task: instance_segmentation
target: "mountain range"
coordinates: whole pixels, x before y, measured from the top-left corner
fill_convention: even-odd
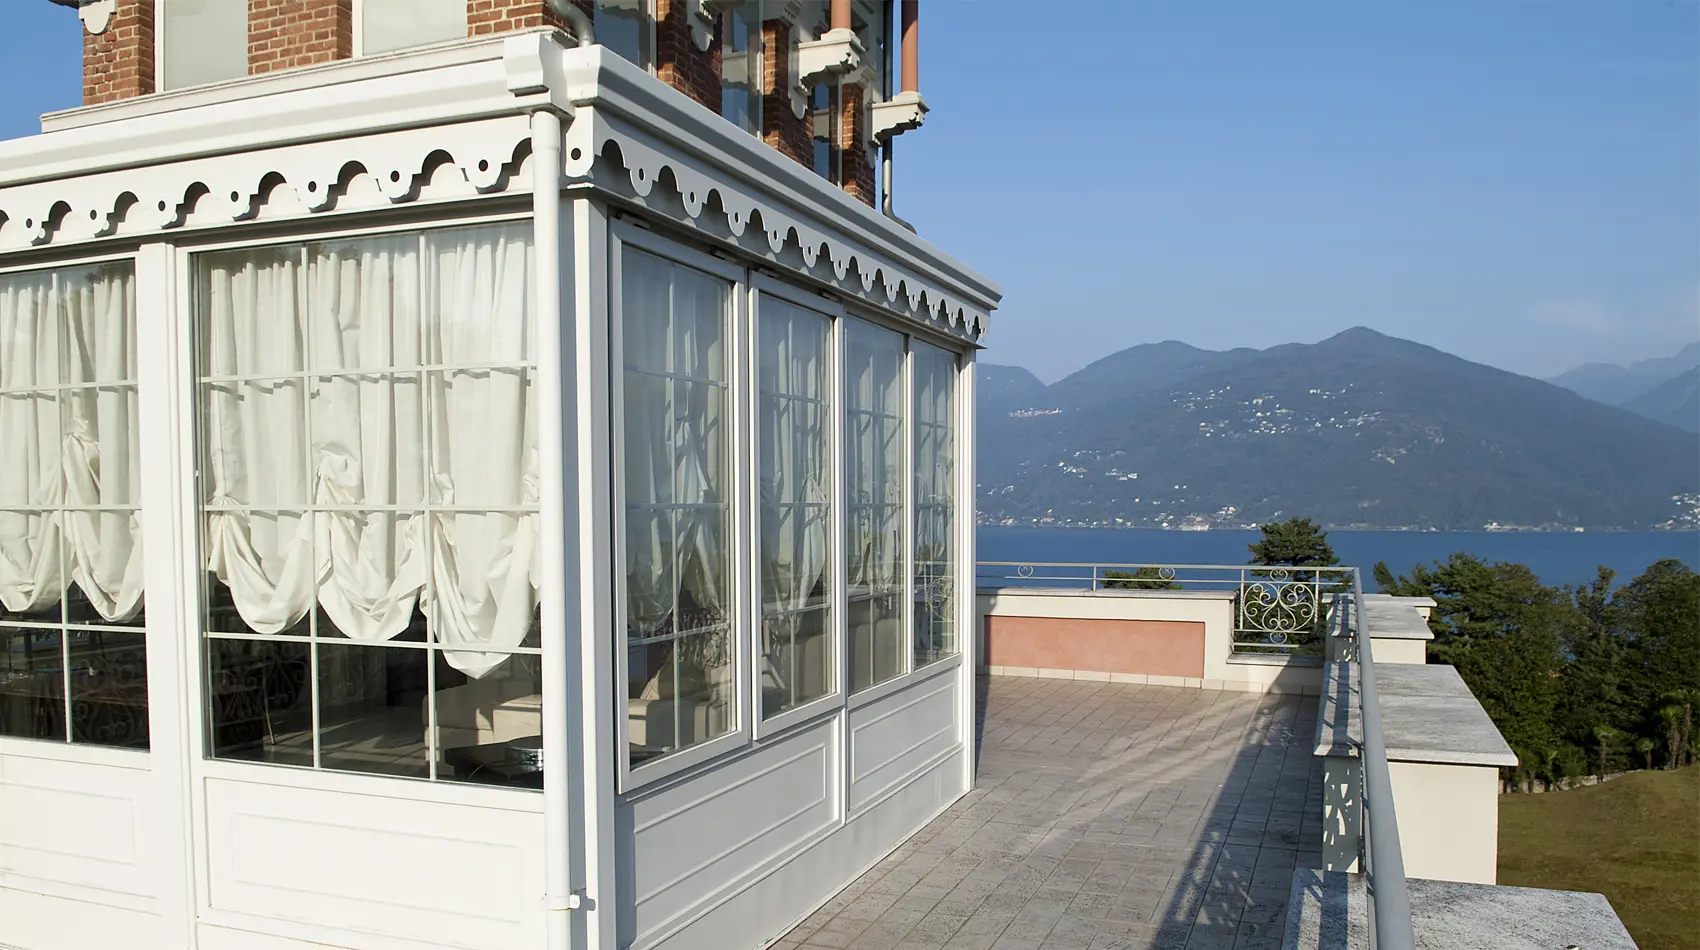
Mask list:
[[[1357,327],[1317,343],[1212,351],[1173,341],[1131,347],[1108,356],[1049,386],[1019,367],[981,364],[978,379],[980,517],[985,522],[1172,527],[1235,527],[1304,514],[1331,526],[1463,530],[1490,528],[1631,529],[1700,527],[1700,435],[1547,382],[1474,363],[1426,346]]]
[[[1687,345],[1674,356],[1640,361],[1624,366],[1607,363],[1585,364],[1548,380],[1596,401],[1619,406],[1648,417],[1694,431],[1700,431],[1700,341]]]

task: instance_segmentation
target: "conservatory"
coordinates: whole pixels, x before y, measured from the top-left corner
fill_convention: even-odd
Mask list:
[[[45,116],[42,133],[0,149],[0,604],[0,943],[29,948],[761,947],[965,793],[973,772],[972,567],[974,357],[997,287],[626,60],[540,30],[351,60]]]

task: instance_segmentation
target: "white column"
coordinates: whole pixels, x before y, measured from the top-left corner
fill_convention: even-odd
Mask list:
[[[970,349],[964,356],[959,376],[956,404],[957,456],[956,510],[957,549],[955,609],[959,650],[963,653],[960,670],[962,699],[959,712],[964,738],[963,789],[972,788],[974,783],[977,670],[980,665],[976,586],[977,558],[975,526],[977,510],[975,453],[977,435],[975,423],[976,387],[976,351]]]
[[[176,247],[166,243],[142,244],[136,256],[136,331],[146,627],[148,706],[152,792],[146,817],[147,863],[156,884],[165,946],[195,948],[197,904],[192,840],[192,763],[200,749],[196,698],[199,694],[199,622],[196,585],[198,554],[193,477],[193,362],[185,310],[180,318]]]
[[[609,234],[606,210],[581,194],[570,202],[569,224],[573,253],[566,289],[573,335],[573,469],[577,479],[574,499],[578,538],[568,564],[578,582],[577,627],[568,655],[567,676],[580,690],[569,711],[569,734],[578,747],[572,763],[580,770],[573,786],[579,797],[575,811],[581,821],[581,879],[586,895],[585,912],[575,922],[575,945],[594,950],[615,950],[617,931],[615,816],[617,756],[615,710],[625,708],[623,684],[615,683],[615,643],[621,632],[614,628],[616,577],[613,550],[611,386],[617,381],[610,363],[609,322],[618,316],[609,312]]]

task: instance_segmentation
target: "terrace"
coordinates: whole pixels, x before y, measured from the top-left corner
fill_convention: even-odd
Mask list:
[[[975,789],[776,944],[783,948],[994,948],[1279,947],[1293,868],[1315,866],[1320,859],[1321,769],[1312,754],[1316,704],[1299,696],[1057,679],[987,676],[979,680],[980,748]]]
[[[773,944],[786,950],[1220,948],[1409,950],[1461,946],[1634,948],[1634,943],[1602,895],[1496,886],[1498,769],[1517,760],[1455,670],[1427,663],[1429,599],[1365,595],[1355,571],[1311,572],[1197,566],[980,564],[975,783],[969,793]]]

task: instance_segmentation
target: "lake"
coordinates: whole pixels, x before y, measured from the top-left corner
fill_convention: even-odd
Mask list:
[[[1601,563],[1617,571],[1617,583],[1627,582],[1656,560],[1673,557],[1700,569],[1700,532],[1600,532],[1592,533],[1339,531],[1328,532],[1328,539],[1343,564],[1360,568],[1367,590],[1374,587],[1369,568],[1382,559],[1396,573],[1407,573],[1413,565],[1442,560],[1458,550],[1489,560],[1525,563],[1548,585],[1589,583]],[[976,531],[979,561],[1024,561],[1238,565],[1248,561],[1248,546],[1260,538],[1260,532],[1232,530],[1180,531],[1133,529],[980,526]]]

